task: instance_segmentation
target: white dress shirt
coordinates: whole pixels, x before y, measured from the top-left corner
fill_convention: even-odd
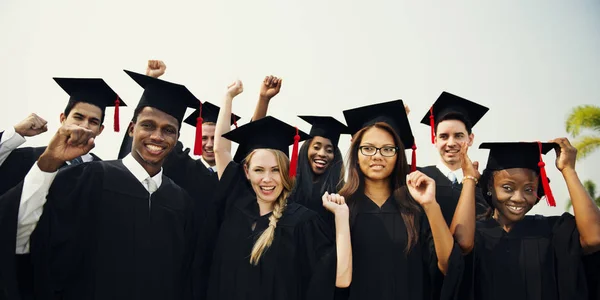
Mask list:
[[[46,199],[50,187],[58,172],[44,172],[40,170],[36,162],[25,177],[23,187],[19,208],[18,218],[17,233],[16,254],[22,254],[29,253],[29,243],[30,237],[36,226],[43,212],[43,207],[47,200]],[[124,165],[144,187],[148,191],[148,184],[145,180],[150,176],[140,164],[129,154],[122,161]],[[155,182],[157,189],[162,184],[162,167],[160,172],[151,178]]]
[[[200,157],[201,162],[209,169],[210,169],[214,172],[217,173],[217,169],[215,164],[215,166],[211,166],[205,161],[203,157]]]
[[[0,166],[5,161],[12,151],[16,149],[26,141],[24,137],[19,134],[15,132],[14,127],[10,127],[10,128],[4,131],[0,140]]]
[[[452,171],[442,162],[440,161],[436,166],[444,176],[448,177],[451,172],[456,176],[457,182],[457,183],[461,184],[464,176],[462,169],[460,168],[456,170]]]

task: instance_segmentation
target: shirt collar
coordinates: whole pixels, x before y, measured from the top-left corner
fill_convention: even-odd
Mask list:
[[[129,154],[121,160],[123,164],[134,176],[141,184],[147,177],[148,179],[149,175],[143,167],[135,160],[131,154]],[[163,168],[154,176],[152,178],[156,184],[157,188],[159,188],[162,182],[162,174]]]
[[[461,168],[458,169],[454,171],[451,171],[441,160],[436,166],[444,176],[448,177],[449,173],[452,172],[455,174],[456,178],[458,183],[461,183],[463,179],[463,172]]]
[[[214,170],[212,171],[217,172],[216,165],[215,166],[211,166],[206,162],[202,156],[199,158],[202,163],[208,168]]]

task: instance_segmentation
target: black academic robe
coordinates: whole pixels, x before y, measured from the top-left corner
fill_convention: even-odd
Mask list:
[[[22,182],[33,165],[38,159],[41,154],[45,151],[46,147],[24,147],[13,150],[0,167],[0,196],[6,193],[13,187],[18,186],[12,194],[4,198],[9,199],[16,197],[17,192],[19,199],[22,188]],[[20,293],[22,299],[32,299],[33,295],[31,262],[29,254],[14,254],[14,246],[12,252],[15,260],[9,264],[15,264],[16,266],[5,276],[16,277],[13,282],[18,282]],[[12,203],[8,204],[0,213],[5,215],[6,221],[11,220],[16,226],[18,210],[18,198],[16,206]],[[16,232],[16,227],[11,226],[5,226],[1,227],[6,231],[7,238],[10,238],[13,231]],[[101,161],[101,159],[90,152],[94,161]],[[67,166],[66,162],[63,167]]]
[[[473,261],[472,269],[465,272],[464,283],[471,285],[469,296],[464,295],[462,299],[493,300],[564,300],[587,299],[586,278],[582,263],[582,249],[574,217],[567,213],[559,217],[527,216],[521,221],[514,225],[510,232],[505,232],[494,218],[476,223],[475,246],[472,253],[466,258]]]
[[[42,216],[31,238],[31,251],[37,299],[190,299],[192,290],[191,267],[198,238],[204,238],[197,234],[195,222],[203,223],[206,216],[194,215],[193,203],[188,194],[163,174],[161,186],[150,196],[143,186],[120,161],[108,161],[83,164],[61,170],[57,175],[50,189]]]
[[[178,141],[175,147],[167,157],[163,165],[164,173],[178,185],[188,192],[194,198],[202,199],[208,202],[213,202],[212,197],[217,186],[218,180],[217,173],[211,171],[198,159],[194,159],[189,156],[190,148],[183,149],[183,144]]]
[[[462,189],[462,183],[453,184],[436,166],[428,166],[418,169],[424,174],[435,180],[436,184],[436,199],[439,204],[446,223],[450,226],[459,200]],[[484,198],[480,188],[476,187],[475,197],[476,205],[476,215],[480,216],[488,212],[489,206]]]
[[[317,213],[334,232],[335,218],[334,214],[329,211],[323,206],[321,189],[322,189],[324,184],[322,178],[313,184],[311,193],[313,194],[309,197],[301,197],[297,194],[293,194],[290,198],[290,202],[295,202],[302,205],[311,210]],[[327,191],[330,193],[336,193],[339,191]]]
[[[193,265],[196,271],[192,273],[198,278],[194,278],[196,299],[205,297],[208,281],[207,279],[210,272],[211,259],[217,233],[217,221],[216,209],[214,205],[213,198],[218,182],[218,178],[217,173],[211,171],[199,160],[195,160],[189,156],[190,148],[183,150],[183,145],[179,140],[174,148],[164,161],[163,166],[164,174],[171,179],[188,193],[194,201],[194,208],[198,211],[195,213],[203,215],[205,211],[213,212],[207,215],[208,220],[198,230],[204,233],[205,239],[197,240],[200,242],[196,247],[199,251],[198,258]]]
[[[600,300],[600,251],[589,255],[585,255],[583,259],[584,266],[586,273],[588,290],[589,296],[589,300]]]
[[[270,214],[260,216],[256,197],[246,178],[242,167],[234,162],[230,162],[221,178],[215,200],[219,202],[223,216],[218,239],[215,250],[211,272],[208,299],[259,299],[263,300],[282,299],[290,300],[299,299],[332,299],[335,285],[335,260],[336,252],[331,232],[317,214],[298,204],[292,203],[288,204],[277,224],[272,245],[264,252],[257,266],[250,265],[250,254],[255,241],[268,226]]]
[[[0,167],[0,195],[4,194],[7,191],[21,182],[34,164],[45,150],[47,148],[45,147],[24,147],[13,150]],[[101,159],[94,154],[90,153],[92,156],[94,161],[101,161]]]
[[[412,299],[416,300],[429,299],[452,299],[458,289],[463,270],[463,261],[460,249],[456,243],[449,259],[449,268],[445,278],[436,266],[438,262],[431,232],[427,219],[423,213],[415,222],[418,226],[419,239],[417,244],[411,248],[409,253],[404,252],[408,242],[407,229],[397,206],[396,200],[391,197],[380,207],[363,194],[354,196],[351,201],[357,201],[351,205],[351,235],[353,254],[353,277],[351,285],[346,291],[348,299]],[[337,299],[342,299],[342,293],[338,293]]]

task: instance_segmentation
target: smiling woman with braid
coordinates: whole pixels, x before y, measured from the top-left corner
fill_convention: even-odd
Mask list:
[[[351,279],[351,257],[348,218],[348,208],[341,197],[334,195],[323,196],[323,205],[335,215],[337,244],[331,231],[316,213],[296,203],[287,203],[293,184],[293,177],[288,173],[295,168],[295,158],[288,162],[287,154],[289,145],[297,142],[308,137],[305,133],[299,132],[293,127],[272,117],[267,117],[250,123],[229,132],[232,99],[242,91],[242,84],[238,81],[229,87],[217,121],[214,149],[219,179],[215,200],[222,222],[214,253],[207,299],[332,299],[335,286],[347,287]],[[239,143],[244,152],[245,159],[238,164],[231,158],[231,140]]]

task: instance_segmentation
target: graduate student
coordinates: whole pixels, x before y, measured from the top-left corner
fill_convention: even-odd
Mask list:
[[[566,138],[558,138],[545,143],[514,142],[510,143],[482,143],[479,148],[490,149],[488,161],[479,183],[482,188],[486,200],[493,209],[487,220],[477,222],[474,238],[461,244],[465,252],[472,252],[468,258],[473,262],[463,281],[469,285],[464,288],[468,291],[464,299],[512,299],[516,300],[559,299],[587,299],[586,281],[581,257],[600,251],[600,211],[585,190],[575,170],[576,150]],[[539,215],[525,216],[545,195],[552,206],[554,200],[550,190],[542,156],[554,148],[557,154],[556,165],[566,182],[576,215],[565,213],[561,216],[546,217]],[[469,201],[473,201],[474,186],[470,180],[463,193],[471,193]],[[472,218],[470,227],[476,223]]]
[[[127,106],[107,84],[103,79],[95,78],[53,78],[56,82],[70,97],[63,113],[60,114],[60,124],[74,124],[92,130],[96,136],[102,134],[106,107],[115,106],[118,100],[118,106]],[[25,142],[25,136],[35,136],[47,131],[47,121],[35,114],[32,114],[12,128],[0,132],[0,195],[20,182],[45,149],[45,147],[31,147],[17,148]],[[64,166],[84,162],[97,161],[101,159],[92,153],[85,153],[73,161],[66,162]]]
[[[105,107],[110,106],[125,106],[124,102],[117,95],[102,79],[90,78],[54,78],[58,85],[71,96],[64,111],[60,116],[61,125],[76,125],[90,130],[97,137],[104,130]],[[5,194],[9,189],[21,185],[27,173],[47,147],[32,147],[16,148],[25,142],[24,136],[35,136],[47,130],[47,122],[36,114],[32,114],[14,127],[14,131],[9,129],[0,134],[0,195]],[[0,267],[0,290],[6,289],[10,295],[20,294],[20,299],[33,299],[31,256],[24,248],[16,248],[14,239],[19,197],[12,202],[0,203],[0,225],[1,235],[5,235],[9,239],[0,243]],[[63,163],[60,168],[81,163],[101,160],[92,153],[81,153],[81,155]],[[39,194],[40,185],[34,184],[27,187],[27,192],[33,196]],[[40,197],[37,201],[42,201],[44,196]],[[118,118],[115,118],[115,124],[118,124]],[[21,187],[15,188],[20,191]]]
[[[57,171],[64,162],[90,150],[94,145],[94,132],[76,125],[62,125],[25,179],[20,197],[17,237],[17,249],[31,250],[36,299],[187,299],[204,295],[196,286],[207,287],[204,283],[192,282],[192,278],[207,277],[194,275],[196,265],[208,265],[197,261],[211,257],[206,249],[197,249],[196,245],[210,243],[211,226],[209,221],[214,213],[207,210],[201,215],[196,213],[195,204],[187,193],[162,173],[162,163],[175,144],[186,107],[196,107],[200,103],[184,86],[125,71],[145,89],[134,115],[134,120],[127,130],[133,138],[132,153],[121,160],[83,164]],[[29,196],[27,185],[39,181],[45,188],[44,201],[38,203],[39,195]],[[206,240],[201,244],[197,239]]]
[[[289,173],[288,149],[289,145],[307,138],[306,134],[283,122],[269,116],[242,126],[230,132],[229,128],[232,99],[243,90],[241,82],[237,81],[228,88],[216,126],[215,154],[220,181],[218,190],[215,197],[223,216],[211,271],[208,299],[332,299],[335,286],[347,286],[351,278],[351,255],[348,222],[348,208],[338,195],[325,195],[321,201],[336,217],[337,249],[330,230],[317,214],[298,204],[289,202],[288,197],[292,189],[293,180]],[[241,165],[231,160],[231,140],[239,143],[247,153]]]
[[[432,299],[434,285],[443,284],[435,280],[445,274],[442,299],[451,298],[459,281],[462,257],[444,220],[436,196],[435,181],[418,171],[410,173],[405,154],[405,144],[411,145],[414,139],[401,99],[357,108],[344,111],[345,121],[353,135],[347,163],[348,179],[339,193],[345,198],[350,210],[351,233],[353,264],[352,284],[347,292],[348,299]]]
[[[322,204],[321,196],[326,192],[331,193],[337,193],[343,185],[344,172],[342,155],[338,147],[338,142],[341,134],[347,134],[348,130],[347,126],[332,117],[326,116],[298,116],[312,125],[309,135],[312,137],[305,141],[301,147],[298,156],[298,164],[296,178],[291,198],[298,203],[316,212],[330,225],[334,226],[334,217]]]
[[[472,146],[475,136],[472,129],[481,119],[489,109],[483,106],[447,92],[443,92],[423,118],[421,123],[431,126],[431,136],[439,155],[439,160],[437,164],[420,168],[421,172],[434,179],[436,183],[437,199],[447,224],[451,224],[461,192],[462,184],[464,178],[459,153],[463,144]],[[477,208],[476,213],[483,216],[489,209],[479,188],[476,192]]]

